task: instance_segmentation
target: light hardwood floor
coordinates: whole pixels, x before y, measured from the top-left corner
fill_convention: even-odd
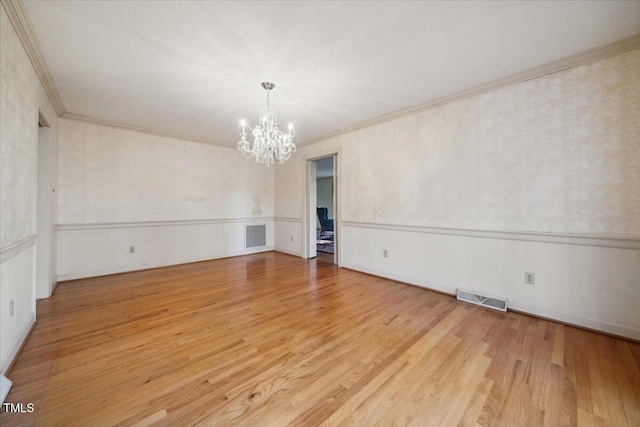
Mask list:
[[[35,404],[34,414],[0,414],[1,425],[91,426],[134,425],[245,425],[272,426],[400,425],[433,426],[597,425],[640,426],[640,348],[638,344],[510,312],[505,314],[459,302],[452,297],[343,269],[319,260],[309,261],[275,252],[62,283],[52,297],[39,303],[35,329],[9,375],[15,383],[7,401]]]

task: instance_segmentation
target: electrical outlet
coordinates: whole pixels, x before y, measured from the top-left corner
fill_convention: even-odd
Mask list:
[[[14,315],[14,300],[11,300],[10,303],[10,317],[13,317]]]
[[[129,249],[129,253],[135,253],[135,246],[130,246]]]
[[[531,272],[525,272],[525,283],[527,284],[531,284],[531,285],[535,284],[535,273]]]
[[[290,241],[293,242],[293,237],[291,234],[290,239]]]
[[[384,258],[388,258],[388,253],[387,249],[383,249],[383,256]]]

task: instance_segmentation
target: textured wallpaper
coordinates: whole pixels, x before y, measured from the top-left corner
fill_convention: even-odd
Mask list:
[[[276,169],[276,210],[279,216],[302,217],[304,186],[295,192],[292,184],[304,179],[304,156],[318,145],[340,146],[342,150],[342,220],[349,221],[499,231],[566,233],[640,237],[640,49],[504,88],[353,132],[301,148],[287,167]]]
[[[273,216],[273,170],[247,160],[235,149],[159,136],[102,125],[66,119],[59,119],[59,167],[58,222],[63,224],[241,218]]]
[[[0,247],[5,246],[35,234],[35,215],[37,182],[36,177],[37,163],[38,119],[38,98],[40,83],[28,57],[3,7],[0,7],[0,224]]]
[[[275,165],[274,170],[274,197],[274,208],[276,217],[293,218],[302,218],[303,212],[304,198],[306,185],[305,180],[306,169],[305,162],[301,159],[302,151],[299,147],[297,152],[292,154],[292,158],[282,165]]]

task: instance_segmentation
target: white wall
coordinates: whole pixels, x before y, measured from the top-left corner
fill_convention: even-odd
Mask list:
[[[636,50],[334,137],[300,148],[292,160],[276,170],[275,185],[276,217],[304,218],[304,159],[339,151],[338,204],[341,208],[338,249],[340,265],[449,292],[461,287],[508,298],[510,305],[529,312],[640,339],[640,320],[628,304],[640,304],[640,168],[636,159],[640,159],[640,73],[640,50]],[[524,271],[536,272],[536,284],[527,288],[524,284]],[[382,249],[389,249],[389,258],[382,258]]]
[[[430,230],[415,228],[407,230],[383,226],[377,227],[356,223],[343,225],[343,266],[453,294],[459,288],[472,290],[491,296],[506,297],[510,308],[562,321],[633,338],[640,339],[640,312],[636,308],[640,299],[640,243],[631,246],[636,249],[604,247],[597,245],[606,244],[625,246],[625,242],[604,239],[578,243],[579,239],[571,238],[575,243],[558,243],[553,236],[539,236],[538,240],[526,240],[527,235],[490,233],[483,235],[445,234],[440,229]],[[535,272],[535,285],[524,284],[524,272]],[[387,250],[388,258],[383,258],[383,250]]]
[[[0,7],[0,214],[0,251],[2,255],[0,269],[0,371],[4,373],[18,350],[35,319],[35,283],[34,268],[35,262],[36,224],[38,129],[39,111],[47,120],[51,128],[51,151],[56,152],[57,136],[57,116],[21,43],[3,7]],[[50,171],[54,178],[57,172],[55,162],[50,165]],[[14,316],[10,315],[11,300],[14,306]],[[55,194],[51,201],[53,210],[56,203]]]
[[[53,129],[49,127],[39,127],[38,132],[38,156],[37,179],[37,222],[36,229],[37,233],[36,248],[36,264],[35,268],[36,294],[36,299],[48,298],[51,294],[56,281],[56,272],[54,265],[56,246],[54,237],[56,232],[54,228],[53,216],[55,192],[52,191],[54,184],[52,177],[56,161],[52,145]]]
[[[2,60],[0,64],[1,79],[0,108],[2,120],[0,130],[2,139],[0,176],[2,180],[2,214],[0,220],[0,246],[4,247],[27,236],[35,234],[37,150],[38,132],[38,78],[4,9],[0,8],[1,39],[2,47],[0,54]]]
[[[303,256],[303,207],[305,203],[306,175],[306,165],[303,158],[306,147],[298,147],[298,150],[287,162],[274,168],[274,211],[275,215],[274,228],[274,244],[277,251],[299,256]]]
[[[263,223],[267,225],[267,245],[258,250],[273,249],[273,170],[245,159],[235,148],[218,146],[165,137],[93,123],[62,118],[59,127],[58,279],[83,277],[255,252],[244,248],[244,225]],[[129,254],[129,246],[136,246],[135,254]]]
[[[299,218],[286,218],[276,217],[274,220],[274,249],[291,255],[302,256],[302,220]]]
[[[248,219],[189,221],[78,225],[59,226],[58,234],[58,280],[67,280],[170,265],[259,252],[273,249],[273,218],[257,218]],[[266,224],[266,246],[245,249],[245,225]],[[135,253],[128,252],[130,245],[135,247]]]
[[[5,249],[0,267],[0,301],[2,305],[1,315],[2,319],[1,323],[0,344],[1,353],[0,366],[4,374],[17,354],[35,321],[35,307],[34,270],[35,256],[35,237],[21,245],[15,251],[9,251]],[[12,300],[14,313],[11,317],[10,309]],[[12,252],[8,257],[7,252]]]

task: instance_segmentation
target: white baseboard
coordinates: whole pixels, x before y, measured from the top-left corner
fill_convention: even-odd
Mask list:
[[[289,251],[285,249],[275,247],[273,250],[277,252],[279,252],[290,255],[300,257],[302,257],[302,253],[300,252]]]
[[[28,336],[31,329],[35,323],[35,315],[32,315],[30,319],[25,324],[21,330],[15,341],[12,345],[10,349],[0,363],[0,373],[5,373],[17,355]]]
[[[56,281],[58,282],[108,275],[136,271],[144,270],[163,267],[211,260],[231,257],[266,252],[273,251],[274,247],[268,246],[254,249],[250,249],[222,254],[214,255],[202,258],[178,259],[163,262],[144,264],[133,266],[122,266],[100,270],[82,271],[57,275]]]
[[[553,310],[528,305],[508,300],[508,309],[515,310],[523,313],[558,321],[563,323],[606,333],[635,340],[640,341],[640,329],[636,329],[623,325],[614,324],[597,321]],[[392,275],[381,271],[343,263],[343,267],[357,271],[393,280],[404,282],[408,284],[448,294],[454,296],[457,289],[442,285],[419,280],[415,278],[398,275]]]
[[[429,290],[433,290],[453,296],[455,296],[457,289],[430,282],[429,282],[412,277],[394,274],[390,274],[386,272],[359,266],[348,264],[350,263],[342,263],[340,266],[345,268],[381,277],[406,283],[415,286],[421,287]]]
[[[510,301],[508,303],[508,309],[510,309],[537,316],[588,329],[607,333],[618,336],[640,341],[640,329],[635,329],[627,326],[596,321],[565,313]]]

